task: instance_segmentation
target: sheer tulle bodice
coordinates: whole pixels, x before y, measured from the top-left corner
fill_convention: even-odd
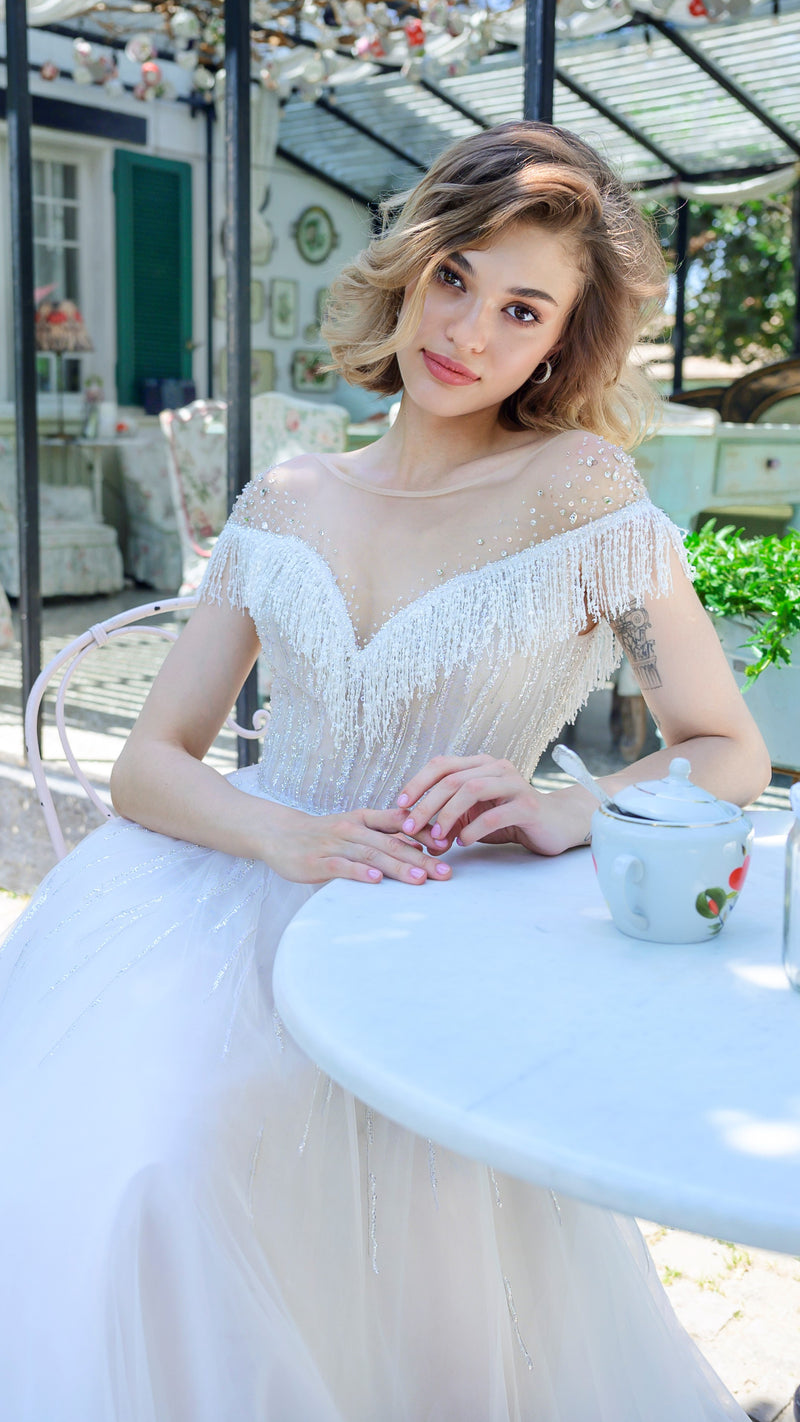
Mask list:
[[[355,804],[390,805],[405,780],[436,753],[505,755],[529,776],[548,742],[611,671],[618,657],[607,618],[670,584],[670,525],[646,498],[626,455],[591,436],[577,434],[549,440],[524,466],[512,461],[505,474],[419,494],[369,487],[319,457],[294,460],[249,485],[217,546],[202,595],[229,601],[251,613],[272,671],[271,718],[259,778],[264,794],[321,814]],[[556,442],[570,478],[553,480],[551,446]]]

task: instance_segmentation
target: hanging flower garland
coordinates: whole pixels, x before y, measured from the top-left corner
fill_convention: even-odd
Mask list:
[[[488,0],[479,8],[469,0],[254,0],[250,11],[253,66],[263,85],[285,97],[294,92],[311,103],[330,90],[331,81],[357,61],[397,69],[406,79],[436,81],[465,74],[496,48],[499,40],[521,43],[524,0]],[[143,102],[176,97],[174,87],[164,76],[158,55],[165,52],[190,76],[193,94],[210,103],[224,91],[225,34],[223,0],[158,0],[150,5],[136,4],[136,14],[153,16],[153,28],[128,36],[123,53],[140,70],[133,94]],[[635,10],[650,12],[679,23],[707,23],[750,7],[751,0],[626,0],[557,0],[556,32],[576,37],[607,31],[626,21]],[[76,83],[102,85],[109,97],[123,93],[116,60],[85,38],[75,40],[73,78]],[[118,37],[124,30],[114,17],[116,8],[104,0],[92,16],[105,33]],[[39,71],[46,81],[59,78],[58,66],[48,60]],[[130,23],[130,9],[116,11]]]

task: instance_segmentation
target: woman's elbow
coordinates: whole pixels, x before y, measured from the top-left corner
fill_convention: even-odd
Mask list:
[[[749,717],[750,723],[741,735],[735,739],[737,776],[737,793],[729,798],[743,806],[755,801],[769,784],[772,776],[772,765],[768,749],[754,720]]]
[[[751,781],[748,797],[745,803],[750,803],[762,793],[770,783],[772,776],[772,768],[771,759],[767,748],[759,732],[756,745],[749,762],[750,766]]]
[[[111,770],[109,789],[113,807],[117,814],[125,818],[134,818],[131,789],[136,777],[131,772],[129,747],[125,745]]]

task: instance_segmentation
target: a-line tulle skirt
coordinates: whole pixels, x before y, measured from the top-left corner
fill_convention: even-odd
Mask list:
[[[558,1422],[743,1422],[743,1414],[676,1322],[634,1222],[504,1177],[426,1142],[370,1111],[323,1076],[294,1045],[273,1011],[270,968],[280,933],[311,890],[285,881],[266,868],[115,821],[91,835],[51,873],[0,953],[0,1414],[4,1422]]]

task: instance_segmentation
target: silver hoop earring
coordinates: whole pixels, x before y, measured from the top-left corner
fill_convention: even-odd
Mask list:
[[[546,358],[543,363],[546,369],[544,374],[536,380],[533,375],[529,378],[531,383],[537,385],[541,385],[547,382],[550,378],[552,374],[552,365]]]

